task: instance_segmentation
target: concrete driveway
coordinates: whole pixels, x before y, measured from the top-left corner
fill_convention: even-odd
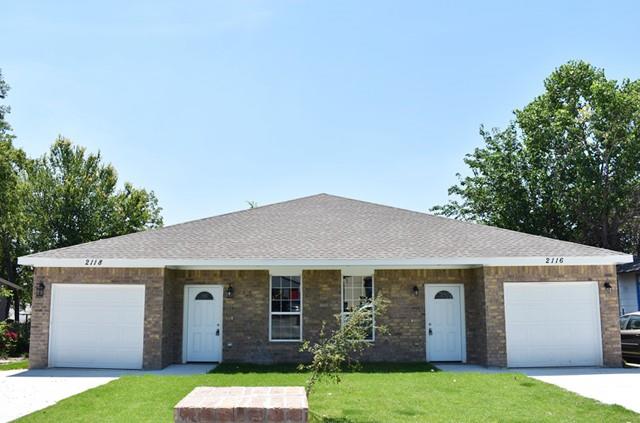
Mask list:
[[[603,368],[549,368],[547,369],[520,369],[516,370],[533,378],[553,384],[586,397],[594,399],[607,404],[617,404],[640,414],[640,400],[638,396],[638,387],[640,387],[640,369],[636,368],[609,369]]]
[[[436,364],[437,367],[444,371],[478,372],[485,373],[512,372],[522,373],[535,379],[558,386],[566,390],[571,391],[585,397],[591,398],[606,404],[617,404],[640,414],[640,401],[638,397],[638,387],[640,387],[640,368],[537,368],[502,369],[492,368],[485,368],[480,366],[455,364]]]
[[[123,375],[141,375],[145,374],[168,375],[185,375],[206,373],[213,368],[214,364],[188,364],[184,365],[172,365],[162,370],[152,371],[112,370],[88,369],[49,369],[0,371],[0,422],[7,422],[54,404],[63,399],[104,384],[116,379]]]

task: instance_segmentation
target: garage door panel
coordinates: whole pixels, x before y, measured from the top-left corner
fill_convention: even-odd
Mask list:
[[[596,282],[553,282],[537,283],[504,283],[505,323],[507,346],[507,363],[511,367],[602,365],[602,358],[598,288]]]
[[[142,368],[142,358],[144,322],[144,285],[124,285],[54,284],[52,293],[50,347],[50,365],[57,367],[137,368]]]

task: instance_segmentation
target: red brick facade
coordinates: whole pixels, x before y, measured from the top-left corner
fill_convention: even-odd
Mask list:
[[[35,368],[48,366],[48,350],[51,283],[96,283],[145,284],[144,368],[153,369],[182,361],[182,347],[184,286],[190,284],[233,285],[234,298],[225,298],[223,308],[223,361],[267,363],[278,362],[295,362],[309,359],[298,351],[300,344],[296,342],[269,342],[269,272],[256,270],[200,270],[96,268],[38,268],[35,273],[35,282],[44,282],[46,286],[44,297],[33,297],[32,331],[30,355],[30,365]],[[389,333],[377,336],[372,346],[365,353],[365,359],[372,361],[425,361],[426,355],[424,283],[459,283],[464,285],[467,362],[506,367],[506,344],[504,322],[503,283],[510,281],[599,281],[604,365],[621,366],[621,360],[615,266],[573,266],[515,267],[456,269],[377,270],[374,275],[375,290],[390,300],[389,308],[379,321],[388,328]],[[305,270],[302,274],[303,298],[303,338],[314,340],[324,320],[331,329],[336,325],[335,315],[341,311],[341,270]],[[603,284],[608,281],[615,289],[607,293]],[[414,295],[413,286],[419,287],[419,296]]]
[[[162,319],[158,319],[162,315],[165,280],[165,269],[97,268],[36,268],[34,274],[34,283],[45,282],[44,296],[38,297],[34,294],[32,301],[32,311],[31,334],[29,357],[30,367],[36,368],[48,367],[48,351],[51,296],[51,284],[56,283],[118,284],[145,284],[145,306],[143,356],[143,368],[156,369],[163,367],[161,342],[163,334]]]

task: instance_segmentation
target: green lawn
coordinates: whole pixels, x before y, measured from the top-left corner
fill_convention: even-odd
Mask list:
[[[23,359],[21,360],[13,361],[8,363],[4,363],[0,364],[0,371],[9,370],[21,369],[25,369],[28,368],[28,363],[29,365],[28,359]]]
[[[405,365],[368,365],[359,372],[345,374],[341,384],[321,383],[310,397],[311,421],[334,422],[452,422],[488,422],[492,421],[569,422],[595,421],[600,422],[640,422],[640,416],[619,406],[604,405],[519,374],[487,374],[435,372],[426,364]],[[21,422],[104,422],[146,421],[153,422],[172,422],[172,407],[196,386],[263,386],[303,385],[306,377],[291,367],[253,366],[224,364],[211,374],[191,376],[128,376],[64,400],[53,406],[20,419]]]

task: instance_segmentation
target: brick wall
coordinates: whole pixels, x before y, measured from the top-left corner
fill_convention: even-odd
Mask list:
[[[34,285],[42,281],[45,285],[44,295],[40,297],[35,296],[35,289],[32,301],[32,316],[29,360],[31,368],[42,368],[48,366],[48,352],[51,292],[51,283],[124,284],[145,284],[145,309],[143,355],[143,367],[147,369],[157,369],[163,366],[161,342],[162,336],[162,320],[158,317],[162,314],[164,290],[164,269],[102,268],[36,268],[34,272]]]
[[[264,363],[278,361],[292,361],[293,355],[297,350],[297,343],[268,343],[269,272],[265,271],[205,270],[169,270],[167,280],[171,295],[165,313],[165,319],[167,323],[167,340],[164,345],[169,362],[182,362],[182,339],[184,292],[184,285],[202,284],[222,285],[226,288],[230,283],[234,289],[234,298],[225,298],[223,306],[223,361]]]
[[[481,335],[479,331],[481,308],[473,295],[477,278],[475,269],[427,269],[423,270],[376,270],[374,280],[375,290],[391,301],[384,316],[379,317],[378,321],[388,329],[389,333],[385,335],[377,336],[375,344],[365,352],[366,358],[373,361],[396,361],[401,362],[424,361],[426,357],[425,305],[424,284],[435,284],[460,283],[464,285],[466,307],[465,314],[465,319],[467,327],[467,357],[469,362],[478,363],[481,355],[476,350],[477,340]],[[413,286],[419,287],[419,295],[415,296],[413,292]]]
[[[32,332],[29,363],[33,367],[47,367],[51,283],[112,283],[145,285],[144,368],[158,368],[182,361],[183,297],[185,284],[199,284],[234,285],[234,298],[224,298],[223,357],[225,361],[264,363],[301,361],[309,358],[298,352],[299,342],[269,342],[269,275],[266,271],[80,268],[38,268],[34,274],[35,282],[43,281],[46,286],[44,297],[33,297]],[[376,336],[376,341],[365,353],[365,359],[373,361],[424,361],[426,356],[424,283],[460,283],[464,284],[467,362],[500,366],[506,366],[506,347],[503,294],[503,283],[510,281],[599,281],[604,363],[608,366],[620,366],[621,360],[615,266],[532,266],[527,267],[491,267],[474,269],[378,270],[374,274],[375,290],[390,300],[388,311],[377,320],[388,328],[389,334]],[[335,315],[341,312],[341,273],[337,270],[304,270],[303,275],[303,339],[316,339],[323,321],[327,322],[329,330],[336,327]],[[608,294],[604,288],[606,280],[615,288]],[[420,289],[418,297],[412,293],[414,285]]]
[[[182,317],[184,285],[189,284],[232,284],[234,288],[234,298],[224,300],[223,355],[225,361],[262,363],[283,362],[297,362],[310,358],[298,352],[300,342],[269,342],[269,274],[265,271],[199,271],[167,270],[167,283],[168,305],[165,309],[165,336],[168,341],[163,344],[168,362],[180,362],[182,353]],[[423,283],[464,283],[466,296],[472,296],[477,271],[471,269],[463,270],[382,270],[375,273],[375,290],[391,300],[386,315],[381,317],[379,322],[388,328],[390,334],[377,336],[376,341],[365,353],[365,359],[372,361],[423,361],[425,357],[425,316]],[[316,340],[324,320],[328,330],[335,329],[337,323],[335,316],[340,313],[341,299],[341,272],[337,270],[305,270],[302,275],[303,291],[303,339]],[[471,299],[467,302],[468,340],[468,358],[470,362],[479,362],[482,355],[473,348],[484,337],[478,332],[482,323],[480,305]],[[416,297],[413,293],[413,286],[419,286],[420,294]]]
[[[303,273],[303,339],[317,342],[323,321],[325,322],[327,331],[335,330],[338,326],[338,320],[336,317],[341,313],[341,272],[338,270],[305,270]],[[310,357],[304,356],[303,359]]]
[[[219,284],[225,287],[231,284],[234,289],[234,298],[225,298],[223,308],[223,360],[233,362],[272,363],[277,362],[296,362],[305,357],[298,352],[300,342],[269,342],[269,275],[268,271],[198,270],[168,270],[167,276],[168,298],[164,316],[166,331],[163,346],[168,363],[182,361],[182,337],[184,293],[184,286],[192,284]],[[303,291],[303,337],[315,338],[324,319],[330,326],[334,321],[333,316],[339,312],[340,300],[340,271],[321,271],[305,270],[302,275]]]
[[[484,276],[482,267],[472,270],[472,282],[465,285],[465,296],[467,339],[467,362],[477,364],[486,364],[487,360],[486,325],[486,302],[484,284]]]
[[[507,366],[504,308],[503,282],[592,281],[598,281],[599,291],[603,352],[603,361],[605,366],[612,367],[620,367],[622,362],[619,324],[618,317],[618,300],[615,266],[563,266],[487,267],[483,268],[484,286],[484,293],[486,301],[486,325],[487,365],[494,366]],[[604,287],[605,282],[609,282],[613,288],[611,292],[607,293]]]

